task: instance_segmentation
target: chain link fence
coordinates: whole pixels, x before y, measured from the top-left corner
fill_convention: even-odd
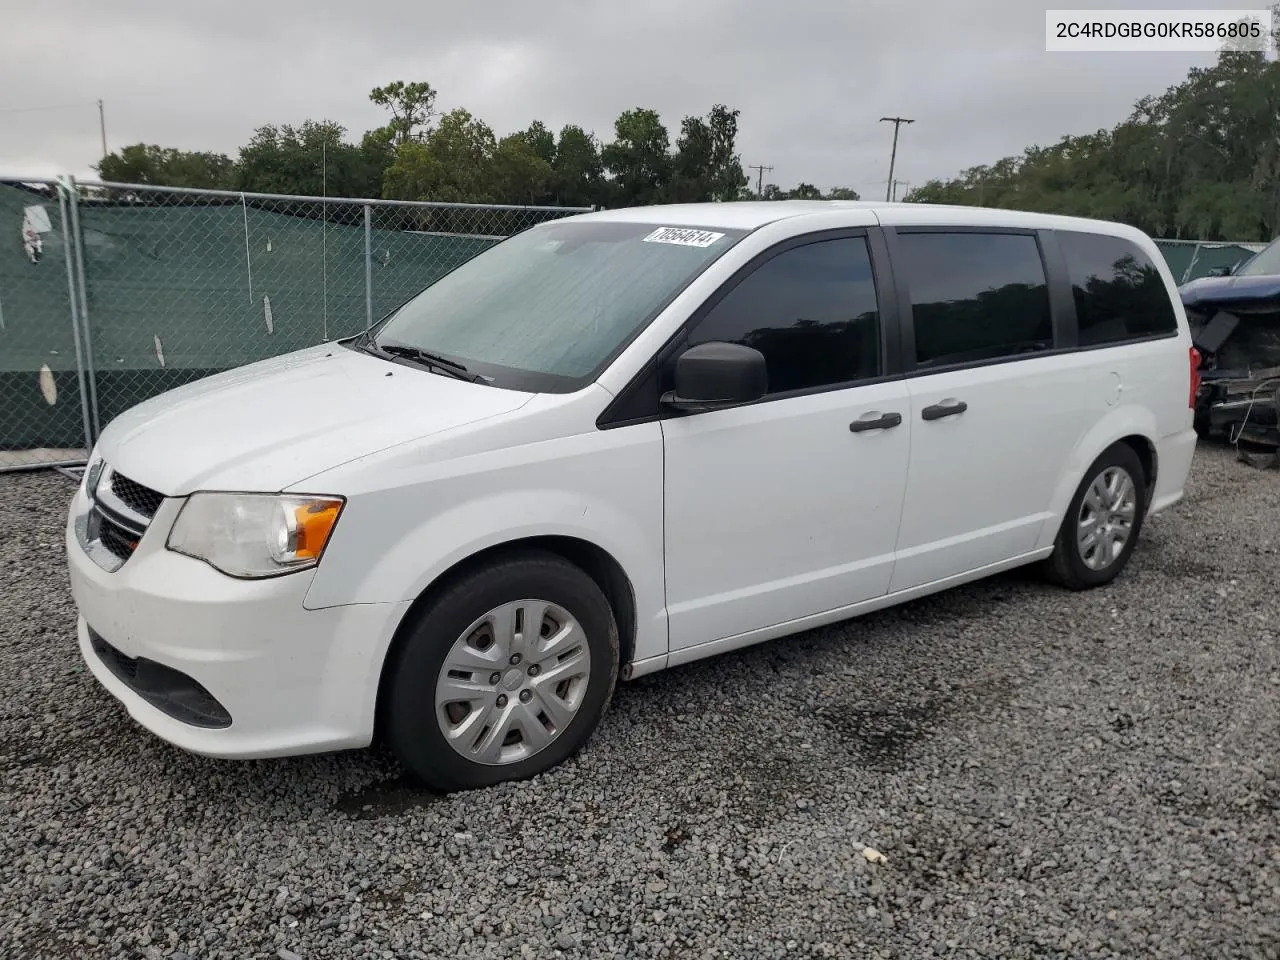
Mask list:
[[[496,242],[543,221],[582,212],[588,208],[447,204],[286,196],[155,187],[105,182],[0,179],[0,219],[23,226],[0,234],[0,470],[82,463],[103,425],[142,400],[201,377],[322,342],[354,335],[467,259]]]
[[[0,178],[0,470],[82,464],[102,426],[129,407],[166,390],[217,372],[315,344],[356,334],[456,266],[497,241],[546,220],[588,209],[359,200],[168,188],[105,182]],[[1156,240],[1180,284],[1239,263],[1261,248],[1262,244]]]
[[[0,182],[0,232],[0,471],[34,465],[69,465],[81,462],[87,455],[90,410],[75,258],[78,245],[75,241],[68,195],[55,180],[27,180],[22,185]]]
[[[1232,242],[1216,242],[1189,240],[1157,239],[1156,243],[1164,257],[1176,281],[1180,284],[1211,275],[1215,271],[1226,271],[1233,270],[1265,247],[1266,243]]]

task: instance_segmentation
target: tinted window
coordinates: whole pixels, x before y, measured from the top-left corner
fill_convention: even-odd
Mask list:
[[[766,359],[770,394],[836,384],[879,374],[879,321],[875,288],[866,239],[857,237],[815,242],[784,251],[762,264],[733,288],[690,333],[689,345],[715,340],[736,342],[758,349]]]
[[[895,268],[904,271],[911,292],[917,364],[925,365],[958,363],[999,358],[1053,347],[1053,338],[1047,282],[1036,239],[1029,235],[962,233],[907,233],[898,235]]]
[[[1132,243],[1121,238],[1078,232],[1062,232],[1058,236],[1066,261],[1077,313],[1080,345],[1087,346],[1176,332],[1176,318],[1163,279],[1150,259]]]

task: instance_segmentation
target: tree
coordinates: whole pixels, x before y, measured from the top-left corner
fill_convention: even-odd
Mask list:
[[[383,179],[386,171],[395,160],[397,147],[393,141],[393,133],[389,128],[384,127],[375,130],[367,131],[362,138],[359,150],[366,169],[370,172],[368,197],[381,197],[383,193]]]
[[[577,125],[566,125],[561,129],[556,146],[552,174],[551,190],[555,203],[567,206],[598,206],[607,202],[607,187],[600,147],[595,138]]]
[[[740,113],[717,103],[705,118],[689,116],[684,118],[671,165],[672,172],[667,197],[674,202],[727,201],[738,199],[748,181],[736,151],[737,119]]]
[[[464,109],[458,108],[444,115],[425,143],[409,142],[398,147],[395,162],[384,172],[383,195],[390,199],[431,200],[447,202],[493,202],[495,192],[492,164],[497,147],[492,129]]]
[[[1160,94],[1139,99],[1129,117],[1112,129],[1065,137],[1050,146],[1030,146],[1020,155],[966,170],[951,180],[934,180],[909,192],[908,202],[976,204],[1102,218],[1128,223],[1156,236],[1213,240],[1269,240],[1280,231],[1280,63],[1269,63],[1262,53],[1225,49],[1212,67],[1192,69],[1185,80]]]
[[[812,184],[802,182],[787,193],[787,199],[818,200],[824,199],[821,190]]]
[[[406,143],[397,150],[394,162],[382,174],[382,194],[385,199],[414,200],[438,199],[446,179],[446,172],[427,145],[422,143]]]
[[[602,149],[602,162],[612,175],[612,202],[619,207],[657,203],[664,199],[671,176],[672,164],[669,152],[669,135],[657,112],[646,108],[636,108],[622,112],[615,122],[615,140]]]
[[[125,183],[210,189],[224,189],[234,186],[235,163],[227,156],[207,152],[191,152],[140,143],[125,147],[104,157],[95,168],[103,180]]]
[[[523,133],[508,135],[499,142],[493,155],[491,175],[494,199],[504,203],[517,204],[536,204],[545,201],[552,177],[552,165],[537,153]]]
[[[826,199],[833,200],[856,201],[860,200],[860,196],[854,189],[839,186],[831,188],[826,195]]]
[[[711,135],[711,160],[708,176],[712,199],[720,201],[735,200],[741,190],[749,184],[736,149],[736,140],[740,110],[732,110],[721,104],[716,104],[710,111],[707,122]]]
[[[387,133],[391,142],[397,146],[413,141],[423,140],[429,132],[429,121],[436,116],[435,103],[437,93],[428,82],[413,82],[395,81],[385,86],[373,88],[368,99],[389,111],[391,119],[384,129]]]
[[[272,193],[314,196],[364,197],[369,195],[377,182],[379,171],[371,166],[365,152],[344,140],[346,129],[335,122],[306,120],[299,127],[267,125],[257,129],[247,145],[241,148],[236,173],[237,189]]]
[[[700,117],[684,117],[672,162],[672,171],[666,198],[673,202],[701,202],[713,199],[713,186],[711,182],[712,155],[714,150],[712,133],[708,124]]]
[[[554,165],[556,156],[556,135],[540,121],[534,120],[526,130],[521,131],[518,135],[529,147],[534,154],[549,165]]]

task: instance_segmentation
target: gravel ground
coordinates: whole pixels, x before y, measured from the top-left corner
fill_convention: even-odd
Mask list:
[[[392,761],[374,752],[246,763],[190,757],[139,730],[78,662],[60,536],[71,483],[56,474],[0,476],[0,957],[150,958],[663,957],[1280,957],[1280,578],[1280,474],[1248,468],[1223,449],[1201,447],[1187,501],[1149,525],[1128,572],[1108,590],[1073,596],[1016,573],[879,614],[622,685],[603,727],[580,758],[533,782],[443,798],[407,789]]]

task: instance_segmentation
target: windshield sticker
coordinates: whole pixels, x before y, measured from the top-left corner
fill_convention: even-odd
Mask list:
[[[647,242],[665,243],[703,248],[708,247],[723,238],[725,234],[694,229],[673,227],[661,227],[643,239]]]

